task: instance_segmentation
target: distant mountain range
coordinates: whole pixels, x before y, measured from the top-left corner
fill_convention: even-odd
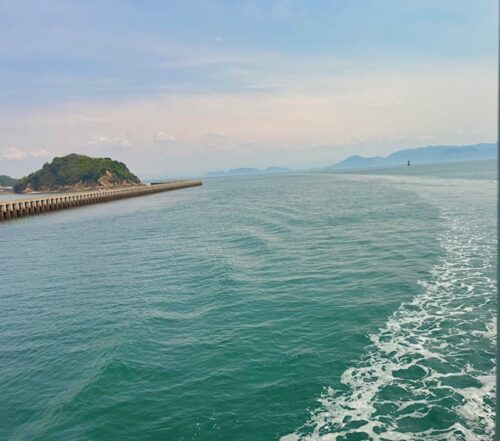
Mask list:
[[[419,163],[460,161],[486,159],[496,159],[498,155],[497,143],[483,143],[474,145],[462,146],[432,146],[401,150],[397,151],[386,157],[364,157],[356,155],[349,157],[342,161],[327,168],[332,170],[341,169],[349,169],[375,167],[406,164],[409,160],[412,164]]]
[[[250,168],[241,168],[233,169],[226,171],[220,171],[210,172],[205,175],[206,177],[227,176],[251,175],[258,174],[263,174],[280,173],[284,172],[289,171],[289,169],[275,166],[271,166],[264,169]]]

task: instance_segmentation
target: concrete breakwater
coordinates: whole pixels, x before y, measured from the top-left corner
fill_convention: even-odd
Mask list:
[[[115,200],[151,194],[202,185],[202,180],[187,180],[160,184],[103,190],[86,191],[75,193],[61,193],[48,196],[43,196],[21,199],[0,201],[0,222],[7,220],[70,208],[87,205],[107,202]]]

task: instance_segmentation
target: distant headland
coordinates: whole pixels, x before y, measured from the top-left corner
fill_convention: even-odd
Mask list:
[[[380,156],[368,157],[357,155],[350,156],[343,160],[332,165],[315,167],[307,170],[314,171],[318,171],[360,169],[378,167],[389,167],[401,165],[407,165],[408,161],[412,164],[420,164],[441,162],[452,162],[463,161],[486,160],[490,159],[495,160],[498,158],[498,148],[496,143],[477,143],[479,144],[457,146],[453,145],[431,146],[403,149],[397,151],[385,157]],[[274,173],[281,173],[291,171],[291,169],[282,167],[271,166],[263,169],[244,167],[236,168],[228,170],[212,171],[205,174],[206,177],[213,177],[258,175]],[[297,169],[304,171],[305,169]]]
[[[12,178],[6,175],[0,175],[0,191],[10,190],[13,188],[17,181],[17,179]]]
[[[364,157],[357,155],[351,156],[344,160],[327,168],[332,170],[389,166],[405,164],[410,160],[412,164],[421,163],[442,162],[463,161],[487,159],[496,159],[498,156],[498,148],[496,143],[484,143],[464,146],[431,146],[400,150],[393,153],[386,157]]]

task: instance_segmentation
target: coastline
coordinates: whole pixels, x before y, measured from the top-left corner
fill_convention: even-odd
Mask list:
[[[156,193],[203,185],[201,180],[186,180],[154,185],[142,185],[109,189],[99,189],[91,191],[86,191],[66,193],[60,193],[56,196],[49,196],[29,198],[31,197],[16,199],[7,199],[0,203],[0,222],[15,219],[21,217],[30,216],[63,209],[106,202]]]

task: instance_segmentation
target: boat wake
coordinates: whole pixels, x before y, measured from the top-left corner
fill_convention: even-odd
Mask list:
[[[320,404],[306,424],[295,432],[282,437],[280,441],[317,440],[329,441],[360,440],[491,440],[494,432],[496,306],[495,257],[495,246],[490,229],[484,228],[478,214],[452,203],[451,209],[440,208],[445,227],[439,238],[444,257],[431,270],[429,279],[421,281],[422,293],[408,303],[403,303],[378,333],[370,336],[371,344],[358,362],[343,373],[338,391],[328,387],[319,400]]]

